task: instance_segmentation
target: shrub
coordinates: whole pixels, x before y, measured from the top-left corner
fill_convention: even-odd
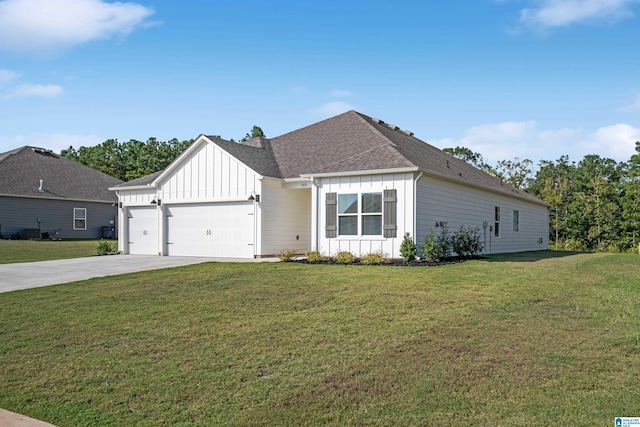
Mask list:
[[[22,234],[18,232],[14,232],[16,233],[11,234],[10,239],[13,240],[22,240]]]
[[[458,256],[462,257],[477,256],[481,254],[483,249],[478,228],[466,227],[462,224],[459,229],[451,236],[451,245],[453,250]]]
[[[352,253],[345,251],[340,251],[342,252],[338,252],[334,258],[336,262],[336,263],[345,265],[349,264],[353,264],[356,260],[356,258]]]
[[[328,257],[318,251],[313,251],[305,253],[306,258],[309,263],[320,263],[328,261]]]
[[[112,243],[109,241],[102,239],[101,238],[98,242],[96,249],[97,255],[108,255],[114,253],[114,249]]]
[[[407,232],[404,236],[403,240],[400,247],[400,253],[404,262],[409,262],[414,261],[417,253],[417,247],[411,238],[409,233]]]
[[[425,237],[425,241],[421,248],[421,251],[423,259],[430,262],[437,262],[441,260],[441,255],[440,246],[437,239],[435,231],[431,227],[429,234]]]
[[[374,252],[365,255],[361,257],[362,264],[367,265],[382,265],[387,264],[388,260],[385,253],[380,252]]]
[[[286,249],[283,249],[279,252],[278,257],[281,261],[286,262],[288,262],[292,260],[297,254],[297,250],[295,249],[290,249],[284,248]]]
[[[424,259],[431,262],[438,262],[444,259],[452,257],[452,238],[449,233],[448,228],[445,226],[440,229],[440,233],[436,234],[432,227],[429,234],[425,238],[425,242],[421,248],[422,254]]]

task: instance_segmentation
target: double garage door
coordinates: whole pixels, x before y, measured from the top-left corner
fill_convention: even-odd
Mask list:
[[[170,256],[236,257],[241,258],[254,258],[254,206],[252,202],[231,202],[226,203],[171,205],[164,206],[164,224],[165,230],[164,237],[165,253]],[[157,254],[158,239],[159,233],[155,232],[155,245],[146,245],[141,242],[153,239],[149,228],[158,223],[156,208],[139,207],[130,209],[129,219],[130,253],[142,253]],[[142,218],[150,211],[154,213],[152,221],[143,222]],[[139,236],[137,246],[135,236]],[[138,252],[139,248],[146,252]]]

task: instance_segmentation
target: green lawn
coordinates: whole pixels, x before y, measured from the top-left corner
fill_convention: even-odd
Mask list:
[[[53,241],[7,240],[0,240],[0,264],[40,261],[85,257],[96,255],[97,240],[63,241]],[[118,243],[114,241],[113,243],[114,247]]]
[[[64,426],[361,425],[498,426],[613,425],[615,416],[640,416],[638,369],[640,362],[640,256],[627,254],[572,254],[551,252],[505,256],[438,267],[378,267],[289,264],[285,263],[239,264],[214,263],[93,280],[58,286],[0,294],[0,407]]]

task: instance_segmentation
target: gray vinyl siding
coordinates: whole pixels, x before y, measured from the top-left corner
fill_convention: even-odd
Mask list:
[[[498,253],[517,252],[548,249],[548,209],[542,205],[528,202],[519,198],[504,196],[427,176],[423,176],[418,182],[417,191],[417,241],[420,246],[432,227],[437,234],[441,229],[435,224],[445,223],[451,234],[461,226],[478,228],[485,247],[485,253]],[[489,228],[495,224],[495,206],[501,207],[500,238],[495,238]],[[519,210],[519,231],[513,231],[513,210]],[[483,227],[483,221],[487,221],[487,229]]]
[[[52,233],[58,230],[58,237],[62,239],[94,239],[102,237],[102,226],[115,224],[117,213],[117,206],[112,206],[112,203],[89,202],[9,197],[0,197],[0,231],[5,239],[10,237],[14,232],[22,233],[25,228],[31,229],[38,228],[38,219],[40,223],[40,231]],[[86,230],[74,230],[74,208],[86,208]]]

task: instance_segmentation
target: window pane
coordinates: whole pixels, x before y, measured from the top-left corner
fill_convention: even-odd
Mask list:
[[[498,222],[497,221],[494,225],[494,236],[498,238],[499,236],[500,238],[500,223]]]
[[[358,213],[358,198],[357,194],[338,194],[338,213]]]
[[[500,221],[500,207],[495,207],[495,221]]]
[[[518,230],[519,232],[519,212],[518,210],[514,210],[513,213],[513,230],[517,232]]]
[[[362,213],[382,213],[382,193],[363,193],[362,196]]]
[[[76,219],[74,222],[74,228],[77,229],[84,229],[86,228],[85,224],[85,220],[81,219]]]
[[[339,216],[338,221],[338,231],[339,235],[357,235],[357,216]]]
[[[382,215],[367,215],[362,217],[362,235],[382,235]]]

